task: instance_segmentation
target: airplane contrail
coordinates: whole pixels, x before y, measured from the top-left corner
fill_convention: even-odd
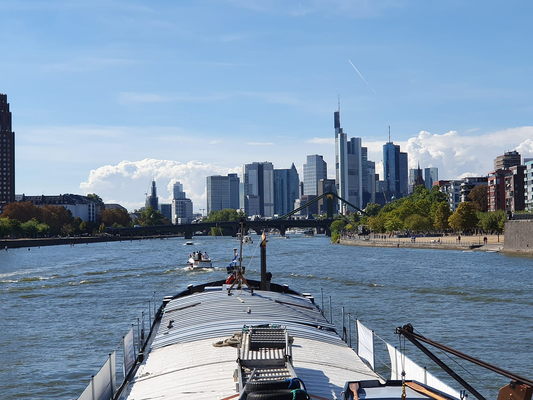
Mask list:
[[[349,62],[361,78],[370,88],[377,96],[377,93],[372,87],[365,79],[352,62],[348,59]]]

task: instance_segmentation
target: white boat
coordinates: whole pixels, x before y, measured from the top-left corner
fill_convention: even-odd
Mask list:
[[[339,329],[327,319],[311,294],[297,292],[285,285],[271,283],[265,268],[261,268],[261,281],[246,280],[241,259],[234,248],[234,258],[228,269],[231,274],[227,280],[191,285],[178,294],[165,297],[148,330],[138,337],[139,327],[133,327],[123,339],[123,361],[119,362],[115,353],[111,354],[108,362],[93,379],[78,400],[99,399],[127,400],[150,399],[188,399],[253,400],[261,399],[372,400],[376,399],[455,400],[462,398],[459,393],[416,364],[394,347],[387,344],[391,360],[390,378],[382,377],[374,368],[374,333],[357,321],[357,352],[353,350],[345,326]],[[506,387],[512,392],[505,399],[530,400],[533,381],[512,375],[519,382]],[[407,325],[396,330],[411,341],[412,327]],[[116,364],[127,373],[122,381],[116,381]],[[266,244],[261,248],[262,264],[266,249]],[[529,392],[529,398],[523,395],[524,387]]]
[[[253,241],[251,237],[252,236],[246,235],[243,238],[243,243],[246,244],[253,244]]]
[[[199,251],[200,252],[193,252],[190,256],[187,262],[189,266],[190,269],[204,269],[213,268],[211,260],[208,256],[206,252],[203,253]]]

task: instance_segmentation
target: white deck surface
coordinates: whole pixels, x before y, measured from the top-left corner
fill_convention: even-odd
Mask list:
[[[233,376],[237,365],[238,350],[233,347],[214,347],[213,343],[230,337],[244,326],[270,323],[284,325],[294,340],[292,345],[293,365],[298,377],[304,381],[309,395],[327,399],[339,399],[346,381],[374,379],[379,378],[340,338],[337,334],[324,328],[331,327],[309,300],[302,297],[271,292],[256,291],[254,297],[248,292],[234,292],[231,297],[223,290],[211,290],[171,301],[167,306],[151,350],[138,370],[134,379],[121,398],[132,400],[165,399],[224,399],[238,394]],[[168,320],[173,320],[173,328],[167,329]]]

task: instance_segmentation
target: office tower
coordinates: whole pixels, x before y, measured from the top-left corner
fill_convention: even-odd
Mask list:
[[[438,168],[436,167],[429,167],[424,169],[424,181],[427,189],[430,190],[432,189],[434,182],[438,181]]]
[[[268,162],[255,162],[251,164],[245,164],[243,168],[244,194],[244,205],[245,211],[248,216],[257,215],[264,217],[273,217],[274,213],[274,171],[272,163]]]
[[[15,147],[14,132],[12,132],[12,117],[7,100],[7,95],[3,94],[0,94],[0,214],[2,211],[2,207],[10,203],[15,201]]]
[[[299,198],[299,176],[294,164],[294,162],[290,169],[274,169],[274,214],[280,216],[284,215],[294,210],[294,203],[297,198]]]
[[[160,204],[159,205],[161,214],[170,221],[172,221],[172,204],[162,203]]]
[[[183,185],[179,182],[175,182],[173,186],[173,195],[172,199],[174,200],[177,199],[181,199],[186,198],[186,194],[183,190]]]
[[[409,190],[408,194],[413,194],[417,186],[423,185],[425,188],[425,182],[423,176],[422,170],[421,169],[419,165],[417,169],[409,169]]]
[[[387,183],[386,192],[392,192],[396,198],[404,197],[407,196],[408,190],[408,158],[407,153],[400,152],[400,145],[395,145],[390,141],[383,146],[383,161],[384,179]]]
[[[304,177],[304,195],[317,195],[318,183],[321,179],[327,179],[327,163],[323,160],[323,156],[319,155],[307,155],[307,162],[303,165]]]
[[[191,200],[187,198],[186,194],[183,190],[183,185],[179,182],[175,182],[173,186],[173,197],[171,205],[171,209],[172,217],[171,219],[173,224],[187,224],[193,222],[193,204]]]
[[[521,165],[521,155],[516,151],[510,151],[502,155],[497,157],[494,161],[494,171],[503,170],[507,170],[514,166]]]
[[[221,176],[219,175],[207,177],[207,213],[208,217],[211,211],[219,211],[225,209],[233,209],[237,210],[239,207],[239,190],[240,180],[237,174],[229,174],[226,176]]]
[[[370,185],[368,179],[368,170],[367,149],[362,146],[362,142],[360,138],[354,137],[348,141],[347,137],[340,125],[340,110],[334,112],[335,144],[335,160],[336,182],[337,195],[360,209],[364,208],[364,196],[365,188],[370,191]],[[342,211],[344,206],[339,201],[339,206]]]
[[[156,183],[155,178],[152,182],[151,187],[151,191],[150,195],[147,196],[145,204],[145,208],[151,206],[155,211],[159,211]]]

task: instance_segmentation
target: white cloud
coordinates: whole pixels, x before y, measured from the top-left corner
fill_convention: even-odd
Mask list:
[[[167,160],[145,159],[140,161],[123,161],[116,165],[106,165],[91,171],[87,180],[81,183],[80,187],[84,194],[91,193],[96,193],[108,203],[119,203],[131,210],[144,206],[146,195],[150,191],[152,178],[156,180],[160,203],[171,203],[172,185],[177,181],[183,184],[184,190],[192,201],[195,209],[205,208],[206,200],[206,177],[212,175],[226,175],[230,173],[241,173],[241,167],[229,168],[192,161],[185,163]]]
[[[334,145],[335,143],[335,139],[333,138],[313,138],[305,141],[307,142],[305,143],[317,144],[321,144]]]
[[[408,153],[409,161],[409,168],[415,168],[420,164],[421,168],[430,167],[439,167],[439,179],[456,179],[466,176],[484,176],[493,170],[493,162],[496,157],[503,154],[507,151],[516,150],[524,157],[533,157],[533,126],[527,126],[476,135],[462,134],[454,130],[443,134],[433,134],[422,130],[418,135],[403,142],[394,142],[401,146],[401,150]],[[363,145],[369,148],[369,159],[376,161],[376,172],[382,174],[382,167],[378,170],[378,162],[382,160],[382,149],[383,143],[373,142],[363,142]]]
[[[248,142],[245,144],[252,146],[272,146],[275,144],[271,142]]]

